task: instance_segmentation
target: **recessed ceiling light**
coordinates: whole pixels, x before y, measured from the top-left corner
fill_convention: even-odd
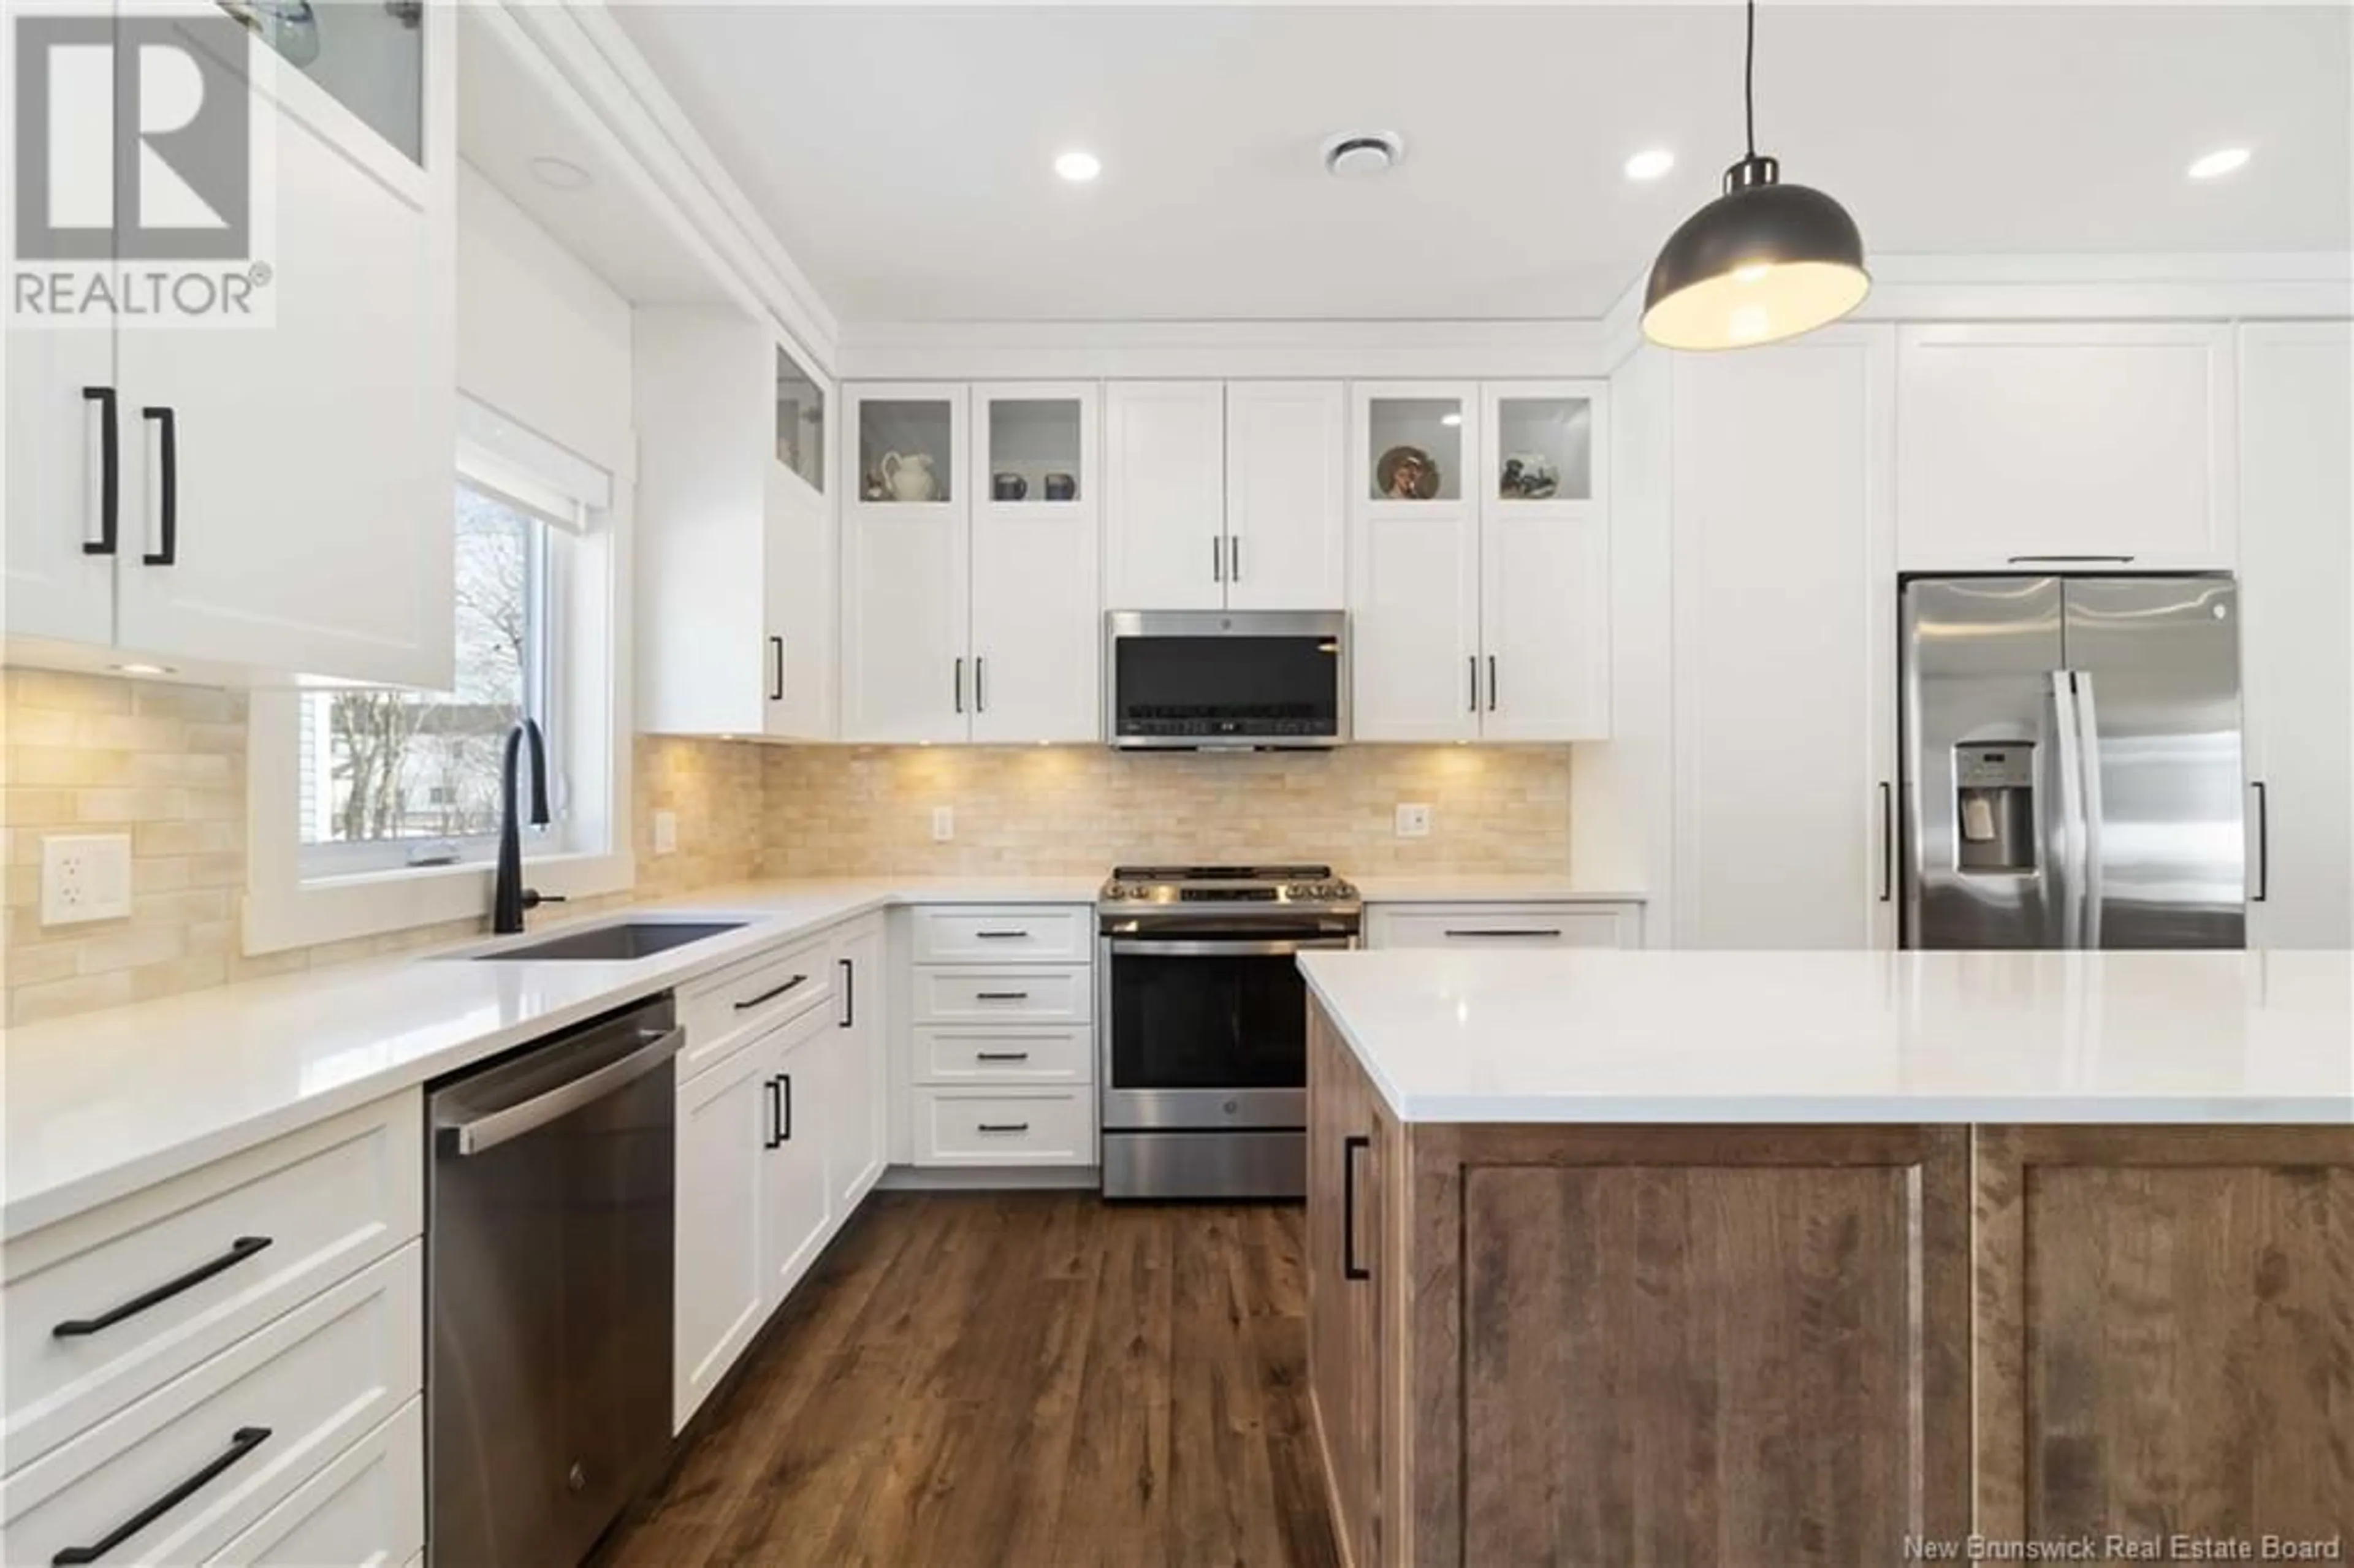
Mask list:
[[[1342,178],[1359,178],[1384,173],[1404,161],[1403,137],[1394,131],[1339,132],[1326,138],[1321,149],[1322,161],[1329,173]]]
[[[175,673],[171,667],[147,662],[124,662],[113,664],[111,668],[119,673],[133,675],[162,675]]]
[[[1673,152],[1660,147],[1638,152],[1627,159],[1624,167],[1626,178],[1636,181],[1649,181],[1661,177],[1671,170],[1675,163]]]
[[[567,159],[552,155],[537,155],[529,160],[529,168],[535,178],[546,186],[561,191],[578,191],[593,184],[593,176],[584,166]]]
[[[2216,178],[2234,172],[2247,164],[2251,156],[2251,150],[2245,147],[2230,147],[2214,151],[2199,157],[2190,164],[2187,171],[2189,177],[2200,180]]]
[[[1101,173],[1101,162],[1094,154],[1082,150],[1073,150],[1058,154],[1054,163],[1055,172],[1064,180],[1073,183],[1087,183],[1095,180]]]

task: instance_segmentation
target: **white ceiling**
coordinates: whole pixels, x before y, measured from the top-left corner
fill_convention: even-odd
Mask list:
[[[1740,150],[1740,11],[1727,6],[826,6],[617,3],[622,25],[836,312],[846,320],[1591,317],[1606,310]],[[1758,132],[1789,178],[1836,193],[1879,253],[2346,250],[2353,241],[2349,11],[2341,5],[1767,5],[1759,14]],[[1320,171],[1318,143],[1332,131],[1377,128],[1405,135],[1405,165],[1373,181],[1338,182]],[[2194,155],[2232,143],[2256,150],[2245,170],[2211,184],[2184,178]],[[1055,152],[1083,144],[1104,159],[1100,182],[1072,187],[1050,173]],[[1622,177],[1627,154],[1657,144],[1675,149],[1675,173],[1646,186]]]

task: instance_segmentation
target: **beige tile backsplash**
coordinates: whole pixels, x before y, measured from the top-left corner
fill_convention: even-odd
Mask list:
[[[1099,874],[1117,861],[1287,859],[1329,861],[1350,874],[1565,873],[1568,869],[1570,748],[1357,746],[1323,753],[1137,754],[1096,747],[790,747],[766,753],[761,868],[769,875],[856,874]],[[1406,841],[1394,835],[1394,807],[1408,801],[1433,807],[1430,836]],[[931,842],[933,807],[952,808],[954,839]]]
[[[1142,756],[1094,747],[787,747],[643,735],[633,748],[636,894],[567,905],[559,916],[575,919],[635,897],[671,895],[752,875],[1099,874],[1119,859],[1311,859],[1360,874],[1564,872],[1568,866],[1570,752],[1564,747],[1355,747],[1329,753]],[[246,695],[235,691],[28,670],[0,671],[0,858],[7,877],[0,914],[0,982],[12,1024],[464,938],[482,922],[460,921],[250,958],[241,954],[239,902],[246,880]],[[44,928],[38,920],[40,839],[58,832],[128,832],[133,842],[133,910],[127,919]],[[1433,807],[1433,832],[1424,840],[1394,837],[1394,807],[1411,800]],[[651,821],[658,810],[678,817],[678,852],[654,856]],[[954,839],[931,842],[934,807],[953,810]]]

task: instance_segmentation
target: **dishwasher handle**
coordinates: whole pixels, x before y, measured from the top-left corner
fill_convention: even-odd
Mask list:
[[[641,1028],[635,1031],[639,1049],[516,1105],[439,1127],[438,1136],[440,1151],[463,1157],[481,1153],[546,1125],[629,1084],[667,1063],[684,1044],[685,1030],[676,1026],[666,1031]]]

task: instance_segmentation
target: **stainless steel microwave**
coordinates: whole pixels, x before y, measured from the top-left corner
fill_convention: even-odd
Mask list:
[[[1113,611],[1107,614],[1105,734],[1114,748],[1144,749],[1316,748],[1338,746],[1349,739],[1349,674],[1345,614],[1340,612],[1206,611]]]

